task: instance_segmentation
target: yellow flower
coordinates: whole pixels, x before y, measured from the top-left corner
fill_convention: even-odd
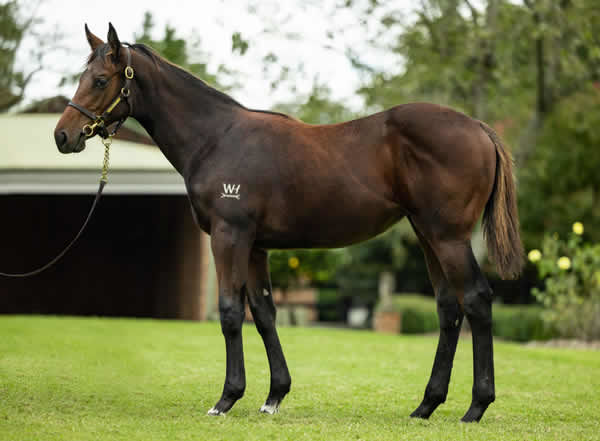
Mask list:
[[[542,254],[539,250],[535,249],[532,249],[528,254],[528,260],[534,263],[540,260],[542,256]]]
[[[561,256],[557,261],[557,264],[560,269],[564,270],[568,270],[571,266],[571,262],[569,258],[565,256]]]
[[[584,231],[584,227],[582,223],[580,222],[575,222],[572,227],[572,231],[577,235],[582,235]]]
[[[300,263],[298,258],[296,257],[290,257],[288,261],[288,264],[290,268],[294,269],[298,268],[298,267]]]

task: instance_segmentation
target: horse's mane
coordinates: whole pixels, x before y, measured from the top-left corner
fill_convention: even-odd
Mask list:
[[[149,46],[139,43],[128,45],[134,50],[148,57],[156,64],[177,76],[190,85],[201,88],[204,92],[220,99],[225,102],[252,112],[271,114],[288,118],[292,118],[282,113],[273,111],[250,109],[244,106],[230,96],[212,87],[198,77],[181,67],[169,61],[161,56]],[[93,58],[94,54],[99,48],[90,55],[90,62]]]

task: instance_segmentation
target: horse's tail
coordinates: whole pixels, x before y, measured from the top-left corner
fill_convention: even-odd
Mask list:
[[[504,146],[495,131],[481,121],[481,126],[495,146],[496,156],[496,168],[494,185],[489,199],[486,205],[483,217],[483,231],[491,260],[495,263],[499,274],[503,279],[510,278],[515,278],[521,273],[524,263],[524,253],[520,237],[515,182],[512,169],[513,163],[512,155]]]

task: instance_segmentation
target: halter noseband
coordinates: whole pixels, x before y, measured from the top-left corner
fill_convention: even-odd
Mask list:
[[[91,111],[76,103],[71,100],[66,105],[73,107],[92,120],[92,123],[84,125],[83,132],[87,138],[92,137],[96,130],[103,139],[113,136],[131,113],[131,105],[127,100],[130,94],[130,83],[134,76],[134,71],[131,65],[131,55],[129,47],[125,47],[127,59],[127,64],[124,70],[125,82],[118,95],[101,115],[97,115]],[[130,109],[127,115],[119,120],[114,130],[109,134],[105,124],[106,119],[114,109],[123,99],[129,105]]]

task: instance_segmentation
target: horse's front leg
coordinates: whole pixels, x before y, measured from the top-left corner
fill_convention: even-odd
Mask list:
[[[268,265],[268,255],[265,250],[253,249],[250,258],[247,292],[248,300],[256,327],[263,340],[269,362],[271,378],[269,394],[265,403],[259,410],[264,413],[273,414],[277,412],[283,399],[290,389],[291,385],[291,379],[278,336],[275,323],[276,311],[272,295],[272,290]]]
[[[223,415],[243,396],[246,384],[242,340],[242,324],[244,319],[245,285],[247,281],[249,256],[253,237],[251,231],[233,227],[224,222],[215,224],[211,232],[211,246],[215,262],[219,287],[219,309],[221,326],[226,345],[226,376],[222,396],[215,406],[208,411],[208,415]]]

